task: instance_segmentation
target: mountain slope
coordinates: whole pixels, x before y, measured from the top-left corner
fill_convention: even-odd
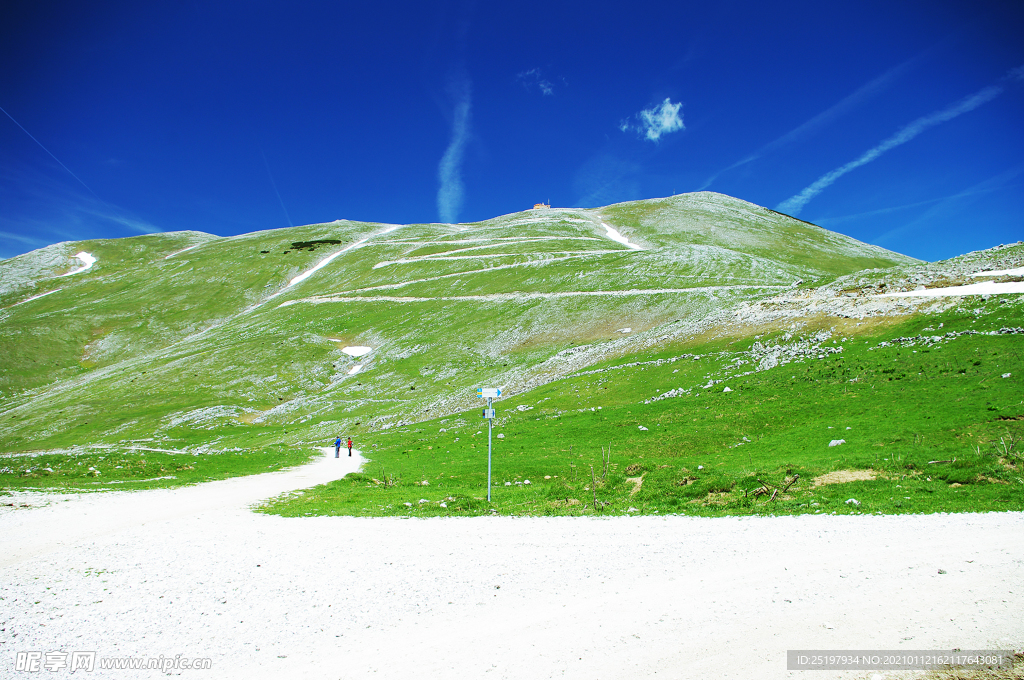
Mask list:
[[[472,224],[389,225],[343,221],[221,238],[189,232],[57,245],[0,263],[0,350],[7,359],[0,380],[0,452],[55,450],[86,443],[121,448],[145,445],[192,451],[244,450],[325,439],[337,433],[378,429],[471,407],[473,386],[498,383],[514,394],[595,362],[682,338],[743,304],[786,290],[800,280],[822,282],[870,267],[890,267],[915,261],[727,196],[705,192],[593,209],[530,210]],[[98,260],[87,270],[63,276],[80,264],[71,257],[84,250]],[[372,351],[357,359],[341,350],[363,345]]]

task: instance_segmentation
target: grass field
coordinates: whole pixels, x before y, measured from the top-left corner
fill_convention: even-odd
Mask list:
[[[307,462],[316,454],[306,448],[269,447],[262,449],[204,454],[189,454],[137,449],[131,451],[91,449],[65,454],[15,457],[6,459],[0,468],[0,495],[14,488],[63,492],[164,488],[273,471]]]
[[[492,504],[486,501],[487,426],[477,410],[369,436],[361,444],[370,462],[360,474],[271,502],[262,510],[287,516],[330,515],[612,515],[625,513],[706,515],[832,513],[903,513],[1024,510],[1024,409],[1022,336],[1013,331],[989,336],[988,332],[1024,327],[1024,304],[973,299],[944,314],[917,317],[868,337],[789,337],[780,331],[676,348],[596,367],[511,399],[497,401],[493,445]],[[791,347],[790,362],[756,371],[757,357],[776,347]],[[677,396],[651,400],[674,389]]]

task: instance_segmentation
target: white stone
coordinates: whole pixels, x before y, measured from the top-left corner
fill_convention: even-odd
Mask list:
[[[828,446],[833,447],[841,445],[846,443],[847,442],[843,439],[839,439],[835,440],[831,440]]]
[[[861,504],[857,499],[851,498],[847,500],[846,499],[845,504],[849,505],[858,506]]]
[[[726,392],[730,392],[733,390],[727,386],[723,389],[724,394]]]
[[[641,425],[642,426],[638,426],[638,429],[641,431],[648,431],[648,428]]]

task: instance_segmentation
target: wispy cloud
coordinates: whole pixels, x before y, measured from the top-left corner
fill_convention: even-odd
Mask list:
[[[986,87],[945,108],[917,119],[899,130],[894,134],[856,159],[825,174],[799,193],[780,203],[776,209],[794,216],[798,215],[807,203],[844,175],[876,159],[891,149],[906,143],[930,128],[971,111],[995,98],[1005,90],[1003,83],[1009,80],[1021,80],[1024,75],[1024,66],[1012,70],[997,84]]]
[[[103,208],[98,208],[86,206],[79,206],[79,211],[107,221],[115,223],[140,234],[147,234],[160,233],[165,230],[151,223],[139,218],[133,216],[120,209],[112,207],[105,203]]]
[[[292,227],[296,226],[292,221],[278,189],[262,146],[259,146],[264,163],[273,189],[277,198],[288,223]]]
[[[575,206],[588,208],[612,204],[617,202],[641,198],[640,187],[637,175],[643,167],[634,161],[621,158],[611,153],[603,152],[590,158],[577,170],[574,180],[574,187],[580,197]]]
[[[919,216],[908,223],[884,233],[871,242],[877,245],[891,244],[896,245],[899,238],[904,237],[932,223],[937,219],[945,218],[955,211],[963,209],[980,196],[1001,190],[1024,173],[1024,162],[953,195],[945,197]]]
[[[450,78],[448,90],[453,102],[451,140],[439,164],[438,172],[439,184],[437,203],[440,220],[445,223],[455,223],[462,206],[464,198],[464,186],[461,169],[465,150],[470,134],[471,84],[467,77],[461,73]]]
[[[0,108],[1,111],[19,128],[62,167],[66,171],[95,197],[99,200],[102,201],[97,194],[76,175],[45,146],[22,126],[15,118],[5,110]]]
[[[638,122],[634,123],[627,119],[620,123],[620,130],[624,132],[634,130],[648,140],[658,142],[662,135],[685,129],[685,127],[680,111],[682,103],[672,103],[670,98],[666,98],[661,104],[641,111],[634,118]]]
[[[554,94],[554,86],[544,75],[542,69],[538,68],[534,68],[529,70],[518,73],[516,79],[528,90],[538,89],[544,96],[550,96]]]
[[[85,192],[50,169],[41,170],[28,166],[19,166],[0,156],[0,205],[5,206],[0,215],[0,254],[10,256],[60,241],[76,241],[94,238],[156,233],[164,230],[119,206],[113,206]]]
[[[24,244],[36,248],[42,247],[50,244],[50,242],[45,240],[26,236],[23,234],[14,233],[5,231],[0,231],[0,240],[8,240]]]
[[[811,136],[840,117],[846,114],[859,105],[881,93],[918,64],[924,57],[926,53],[922,53],[894,67],[867,83],[832,106],[781,136],[761,147],[749,155],[712,175],[704,183],[698,190],[705,190],[722,174],[757,160],[767,154]]]
[[[16,242],[36,247],[52,242],[25,235],[47,233],[69,240],[80,240],[87,223],[97,223],[92,218],[98,218],[99,222],[111,222],[141,234],[160,233],[163,229],[130,214],[127,210],[107,203],[45,146],[4,109],[0,108],[2,112],[87,191],[86,195],[44,174],[24,168],[19,170],[7,165],[2,174],[7,189],[18,196],[18,200],[27,206],[34,206],[30,210],[35,216],[24,214],[17,218],[12,210],[0,218],[0,224],[22,232],[21,236],[11,231],[0,232],[0,239]]]

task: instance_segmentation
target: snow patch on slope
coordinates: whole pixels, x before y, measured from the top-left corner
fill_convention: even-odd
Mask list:
[[[313,274],[327,265],[341,255],[349,251],[360,247],[373,238],[389,233],[399,228],[402,225],[394,225],[382,231],[371,235],[364,238],[336,252],[320,261],[317,265],[293,278],[286,287],[286,289],[298,284],[307,279]]]
[[[1024,276],[1024,267],[1020,267],[1013,269],[996,270],[988,271],[981,271],[971,274],[972,277],[1005,276]]]
[[[83,262],[83,266],[61,275],[61,277],[73,275],[90,269],[96,261],[96,258],[89,253],[83,251],[72,256]]]
[[[644,250],[640,246],[631,242],[613,227],[606,223],[602,222],[601,224],[605,229],[609,238],[630,248],[636,250]]]
[[[911,291],[878,294],[876,297],[944,297],[978,295],[1013,294],[1024,293],[1024,282],[1010,282],[1004,283],[986,282],[958,286],[915,290]]]

